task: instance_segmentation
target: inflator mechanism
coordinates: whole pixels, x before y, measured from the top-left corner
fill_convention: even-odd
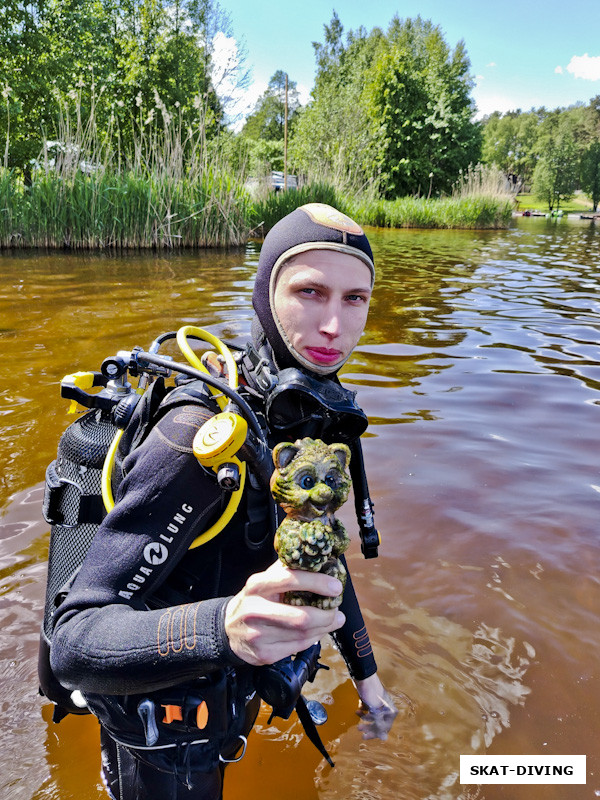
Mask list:
[[[244,467],[237,455],[246,441],[249,426],[244,418],[230,411],[223,411],[205,422],[196,434],[193,443],[193,451],[199,462],[206,468],[211,468],[216,472],[219,485],[224,489],[235,491],[240,488],[240,480]]]

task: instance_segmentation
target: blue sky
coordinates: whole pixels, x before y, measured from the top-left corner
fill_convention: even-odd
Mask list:
[[[420,16],[440,26],[450,47],[464,39],[476,84],[472,93],[480,116],[487,113],[544,106],[548,108],[565,107],[579,101],[586,103],[600,92],[600,0],[540,0],[527,2],[476,0],[406,0],[396,3],[391,0],[338,0],[330,5],[318,0],[274,3],[270,0],[221,0],[222,7],[229,14],[235,36],[245,43],[247,65],[252,69],[252,85],[245,97],[245,105],[250,107],[266,87],[269,79],[277,69],[283,69],[297,85],[305,102],[314,82],[315,66],[312,41],[323,41],[323,25],[329,23],[334,7],[346,31],[364,26],[368,31],[377,26],[385,29],[395,13],[402,18]]]

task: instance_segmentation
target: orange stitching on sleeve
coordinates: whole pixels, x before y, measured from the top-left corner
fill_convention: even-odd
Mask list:
[[[157,634],[158,654],[163,657],[168,656],[170,648],[169,637],[170,623],[171,613],[168,609],[159,619]],[[161,632],[165,634],[166,645],[164,649],[161,645]]]

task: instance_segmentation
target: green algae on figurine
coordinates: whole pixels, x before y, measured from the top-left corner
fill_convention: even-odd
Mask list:
[[[347,499],[351,483],[347,470],[350,459],[350,449],[344,444],[339,443],[328,445],[318,439],[304,438],[293,443],[283,442],[275,446],[273,453],[275,468],[271,481],[271,493],[287,515],[278,528],[275,537],[275,548],[281,561],[290,568],[325,573],[339,579],[345,587],[346,571],[339,557],[349,546],[349,537],[343,525],[335,518],[334,513]],[[282,601],[291,605],[308,605],[323,608],[335,608],[341,604],[343,592],[337,598],[325,597],[309,592],[287,592]]]

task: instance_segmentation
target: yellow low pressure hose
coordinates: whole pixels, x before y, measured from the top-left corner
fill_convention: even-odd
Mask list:
[[[227,378],[230,388],[236,390],[238,386],[238,377],[237,366],[229,348],[218,338],[204,329],[188,325],[178,329],[176,340],[180,349],[190,364],[200,370],[210,374],[204,365],[188,343],[187,336],[193,336],[211,344],[224,359],[227,371]],[[244,491],[246,474],[246,464],[242,462],[240,468],[240,484],[238,489],[232,492],[226,508],[220,518],[209,528],[195,539],[191,545],[190,549],[200,546],[209,541],[224,529],[238,509]],[[228,400],[214,388],[208,386],[214,396],[217,403],[222,410],[226,407]]]
[[[210,373],[188,343],[187,336],[194,336],[212,345],[224,358],[227,370],[227,378],[230,388],[236,390],[238,386],[238,379],[237,366],[229,348],[217,337],[205,330],[194,326],[188,325],[178,329],[176,340],[181,351],[192,366],[210,375]],[[209,387],[222,411],[227,404],[228,400],[214,388],[210,386]]]
[[[201,371],[210,374],[204,365],[189,345],[187,337],[193,336],[209,343],[223,356],[226,365],[228,384],[234,391],[238,386],[237,366],[229,348],[214,335],[200,328],[193,326],[184,326],[178,330],[176,340],[181,351],[192,366]],[[238,489],[232,492],[226,507],[220,518],[209,528],[196,538],[190,546],[190,550],[209,541],[224,529],[238,509],[244,491],[246,475],[246,463],[240,462],[240,484]],[[107,512],[111,511],[114,506],[114,499],[112,491],[111,478],[119,444],[124,431],[119,429],[113,439],[104,461],[101,479],[101,490],[103,503]],[[228,399],[216,389],[208,386],[221,410],[225,409]]]
[[[103,465],[101,480],[101,491],[104,506],[107,512],[111,511],[114,506],[114,500],[112,490],[111,479],[117,450],[124,431],[120,428],[115,435],[107,452]]]

